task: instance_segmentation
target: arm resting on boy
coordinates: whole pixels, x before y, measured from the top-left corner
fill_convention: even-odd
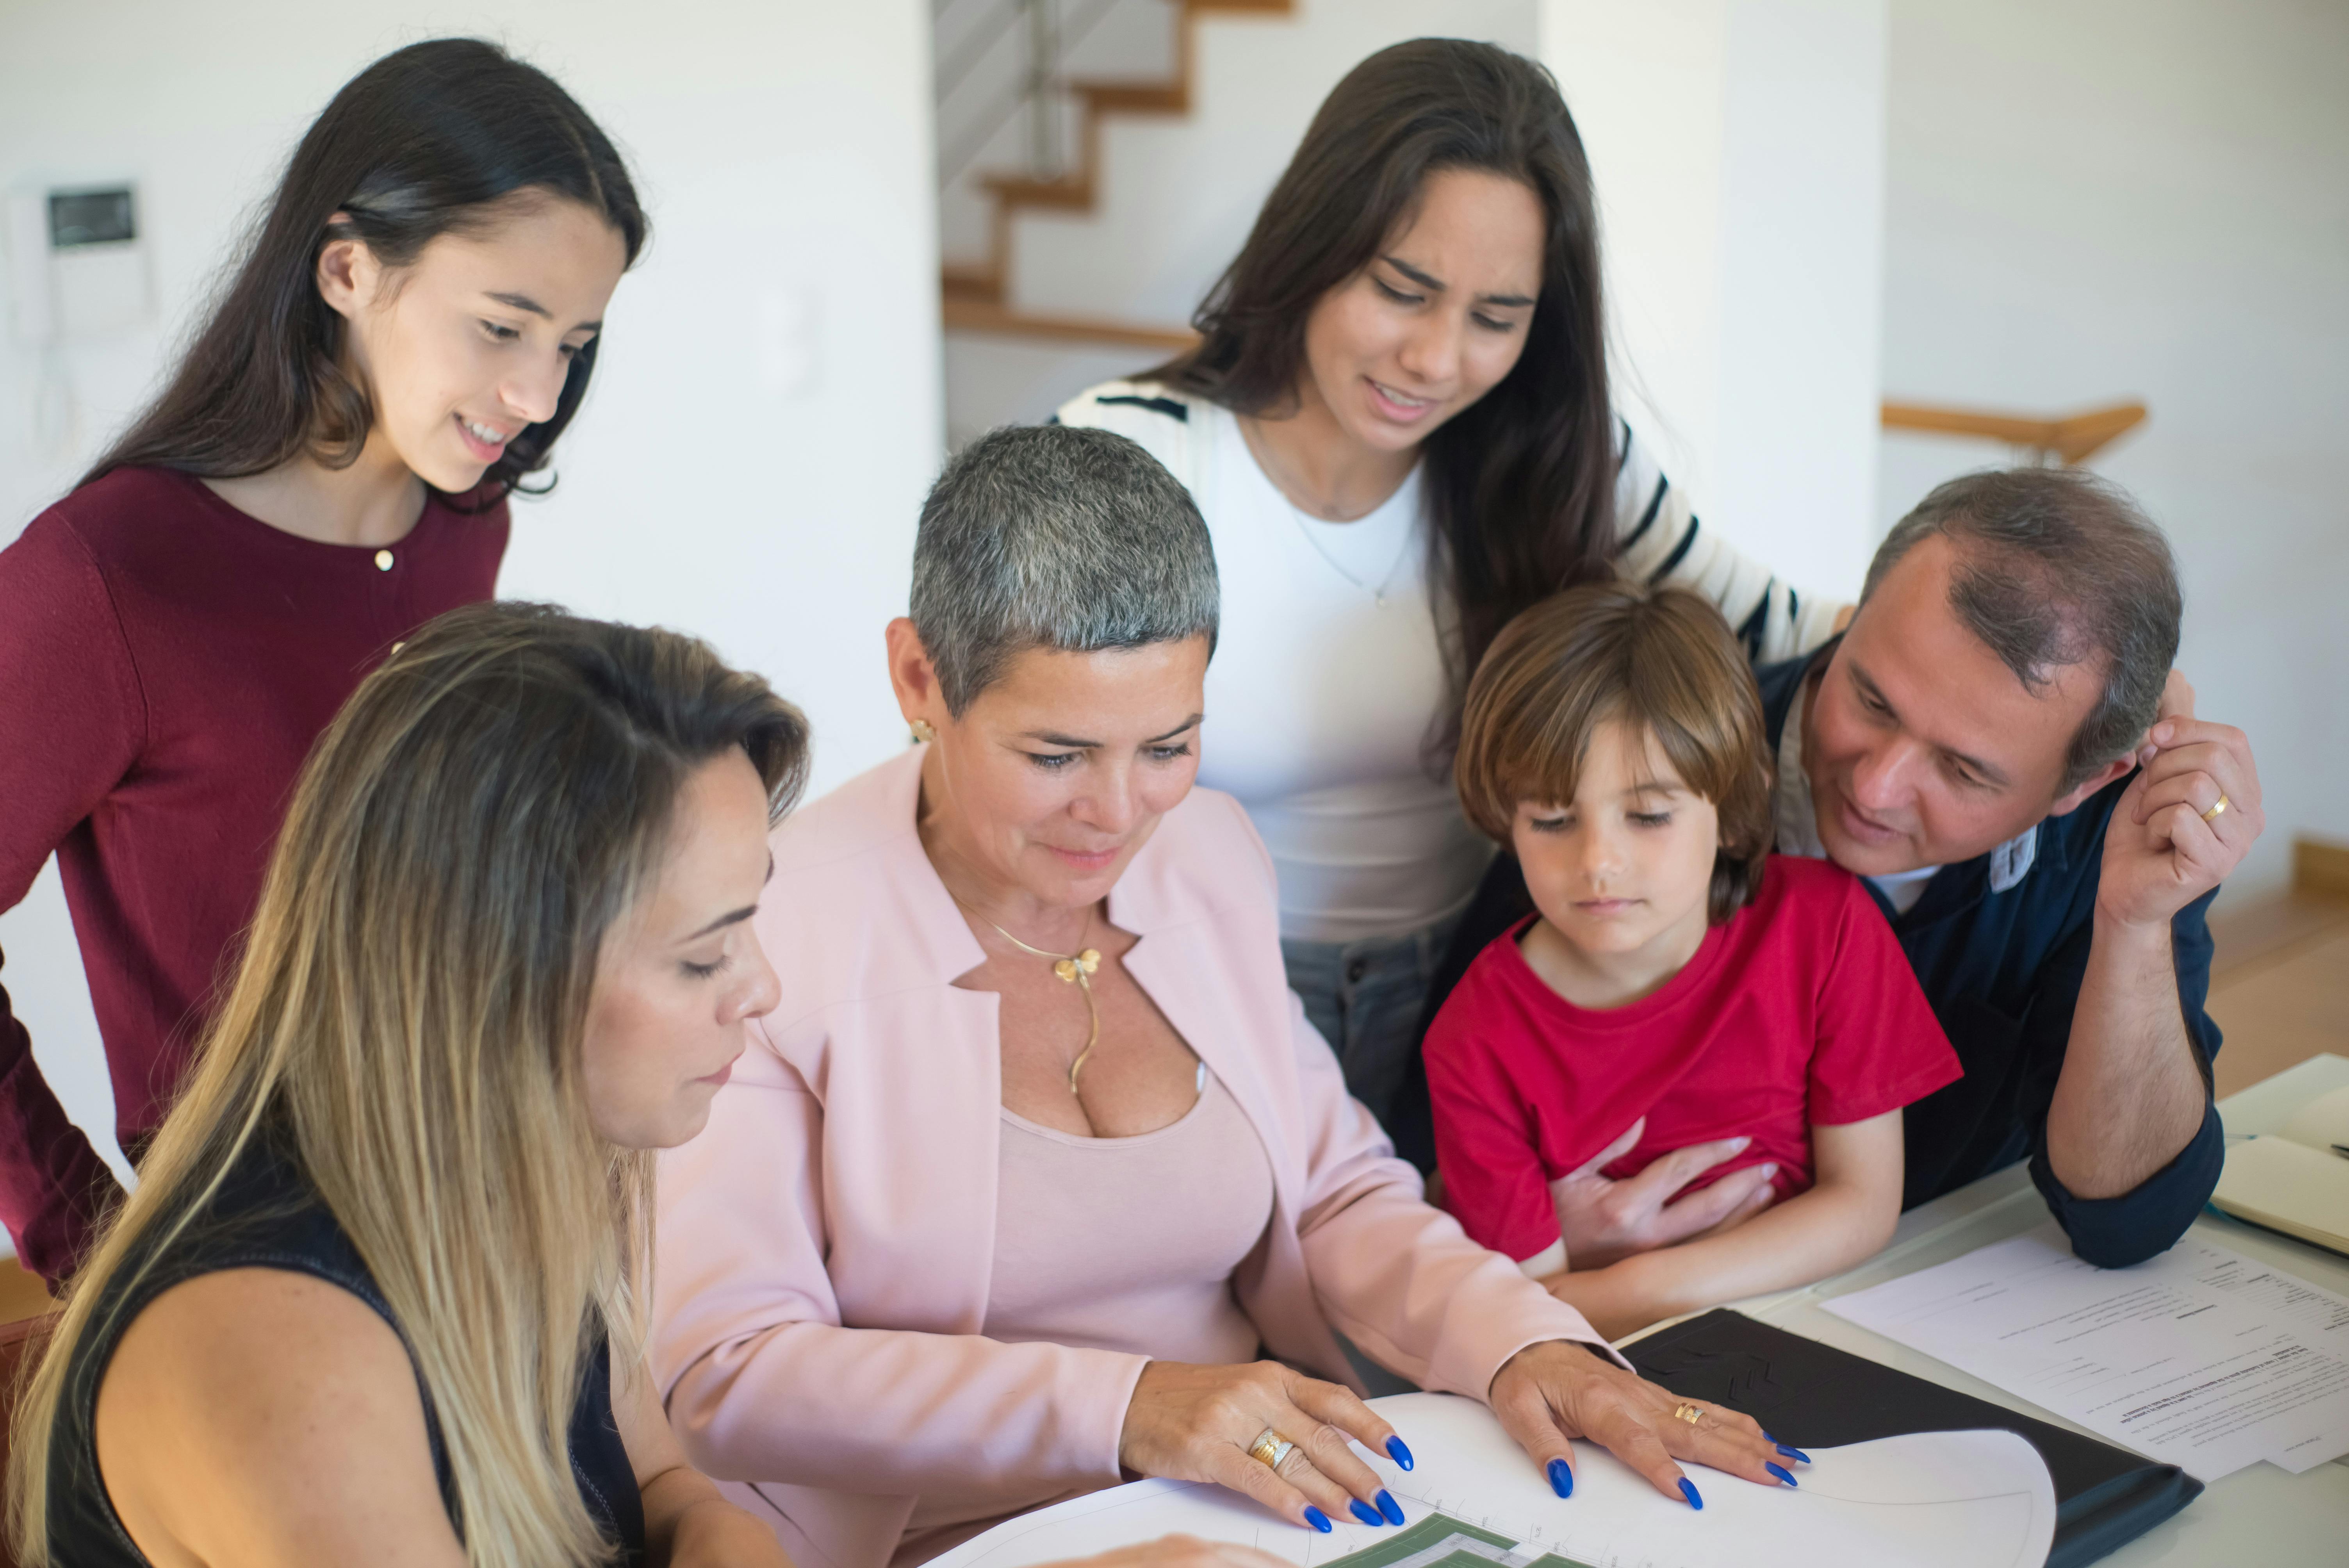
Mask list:
[[[1597,1329],[1616,1340],[1665,1317],[1828,1276],[1875,1253],[1889,1240],[1898,1219],[1903,1164],[1902,1113],[1896,1109],[1852,1124],[1813,1126],[1815,1185],[1736,1226],[1672,1247],[1638,1253],[1600,1268],[1557,1273],[1544,1282],[1552,1294],[1579,1309]]]

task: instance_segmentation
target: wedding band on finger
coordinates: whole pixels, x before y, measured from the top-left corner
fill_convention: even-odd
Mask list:
[[[1249,1446],[1247,1451],[1249,1457],[1257,1460],[1277,1472],[1281,1465],[1294,1449],[1295,1445],[1281,1438],[1273,1428],[1268,1427]]]
[[[1692,1404],[1684,1402],[1676,1406],[1671,1414],[1673,1418],[1686,1422],[1692,1427],[1699,1426],[1702,1413],[1700,1408]]]
[[[2216,819],[2229,810],[2230,802],[2228,797],[2222,792],[2214,805],[2207,810],[2199,813],[2205,822],[2214,822]]]

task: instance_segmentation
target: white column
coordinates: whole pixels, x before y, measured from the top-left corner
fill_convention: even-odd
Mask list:
[[[1558,78],[1591,158],[1600,206],[1619,402],[1712,526],[1801,586],[1854,595],[1874,542],[1883,234],[1887,0],[1542,0],[1542,57]]]

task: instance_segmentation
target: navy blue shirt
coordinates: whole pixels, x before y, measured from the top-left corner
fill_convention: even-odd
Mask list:
[[[2003,892],[1991,888],[1991,854],[1940,868],[1905,914],[1863,880],[1890,924],[1965,1072],[1958,1081],[1905,1108],[1907,1209],[2023,1160],[2080,1258],[2103,1267],[2127,1266],[2167,1250],[2185,1231],[2214,1191],[2224,1155],[2220,1123],[2209,1098],[2209,1065],[2222,1039],[2205,1009],[2212,944],[2205,916],[2216,890],[2189,904],[2173,918],[2173,948],[2183,1022],[2203,1068],[2206,1107],[2201,1127],[2172,1161],[2131,1191],[2105,1200],[2075,1197],[2054,1177],[2046,1154],[2046,1123],[2088,958],[2106,826],[2129,780],[2124,776],[2066,815],[2041,821],[2032,867]],[[1514,855],[1495,857],[1432,983],[1421,1033],[1476,954],[1533,908]],[[1423,1065],[1414,1059],[1390,1126],[1400,1153],[1432,1171],[1433,1130]],[[1806,674],[1821,653],[1758,670],[1772,756]]]

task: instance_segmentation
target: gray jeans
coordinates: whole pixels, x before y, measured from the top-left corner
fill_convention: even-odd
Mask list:
[[[1283,939],[1281,944],[1288,984],[1301,997],[1306,1014],[1338,1056],[1347,1088],[1385,1127],[1419,1036],[1417,1027],[1431,982],[1459,918],[1455,915],[1408,934],[1340,944]]]

